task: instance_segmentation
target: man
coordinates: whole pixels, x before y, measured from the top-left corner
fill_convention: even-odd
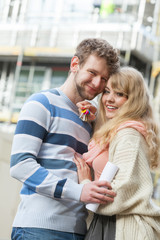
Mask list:
[[[85,99],[91,100],[104,90],[105,84],[110,75],[117,71],[119,64],[119,59],[116,50],[104,40],[100,39],[86,39],[79,44],[76,50],[75,56],[71,59],[70,71],[69,75],[65,83],[59,88],[45,91],[32,95],[25,103],[21,111],[14,138],[11,156],[11,176],[17,179],[23,183],[21,194],[21,201],[13,223],[12,239],[22,239],[52,240],[56,239],[63,240],[71,239],[83,240],[86,232],[86,225],[85,221],[86,215],[84,204],[88,202],[105,204],[108,201],[112,202],[115,195],[109,183],[96,181],[84,185],[78,184],[76,164],[73,161],[75,151],[81,154],[87,151],[87,147],[92,131],[90,124],[82,121],[79,117],[78,110],[76,103]]]

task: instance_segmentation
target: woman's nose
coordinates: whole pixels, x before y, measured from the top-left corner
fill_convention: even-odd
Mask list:
[[[110,101],[114,102],[113,101],[115,100],[114,93],[109,93],[107,96],[107,100]]]

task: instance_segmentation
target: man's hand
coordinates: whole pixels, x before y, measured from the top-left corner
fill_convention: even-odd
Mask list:
[[[84,184],[84,187],[83,187],[80,200],[83,202],[88,203],[93,203],[106,204],[108,202],[113,202],[116,195],[117,194],[110,189],[112,189],[110,183],[109,183],[105,181],[94,181]]]
[[[76,104],[79,110],[79,114],[81,114],[81,111],[85,109],[89,110],[89,112],[90,112],[87,116],[88,121],[94,121],[96,117],[97,108],[89,102],[85,100],[85,101],[78,102],[77,104]]]

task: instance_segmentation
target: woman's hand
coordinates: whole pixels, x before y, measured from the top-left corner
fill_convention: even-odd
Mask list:
[[[74,161],[77,167],[77,170],[79,182],[80,184],[83,180],[88,179],[92,181],[91,173],[91,169],[90,168],[84,160],[83,158],[79,157],[77,153],[75,153],[74,157]]]
[[[96,117],[97,108],[89,102],[87,101],[82,101],[80,102],[79,102],[76,104],[79,110],[79,113],[81,116],[82,112],[82,111],[86,110],[90,113],[87,114],[87,121],[94,121]]]

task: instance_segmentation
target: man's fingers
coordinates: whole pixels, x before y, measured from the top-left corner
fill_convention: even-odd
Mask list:
[[[110,199],[114,200],[113,199],[116,195],[117,194],[113,191],[105,187],[103,186],[105,185],[100,186],[102,185],[98,186],[97,187],[94,191],[95,191],[93,196],[96,198],[98,198],[103,201],[108,201]],[[109,182],[108,184],[110,185]]]
[[[76,104],[79,109],[79,113],[81,114],[82,113],[81,111],[85,109],[88,110],[89,110],[89,114],[87,114],[87,117],[88,121],[92,121],[95,120],[96,117],[95,114],[97,112],[97,108],[89,102],[87,101],[81,101],[83,102],[79,102]]]
[[[96,192],[93,198],[95,202],[102,204],[106,204],[108,202],[113,202],[114,201],[114,197],[112,197],[108,195],[108,196],[97,193]]]
[[[89,121],[94,121],[96,117],[95,114],[94,115],[91,111],[90,114],[88,116]]]
[[[95,181],[95,184],[99,187],[105,187],[109,189],[112,189],[111,184],[109,182],[102,180],[98,181]]]
[[[87,108],[94,114],[97,112],[97,108],[96,107],[92,105],[89,105],[85,107]]]
[[[113,202],[113,200],[116,195],[116,193],[115,192],[111,190],[106,188],[108,185],[111,188],[110,184],[105,181],[93,181],[93,182],[85,184],[82,190],[81,199],[81,201],[86,202],[95,203],[106,204],[108,202]]]
[[[83,100],[82,102],[79,102],[75,105],[79,108],[81,108],[85,106],[85,102]]]
[[[116,193],[115,192],[104,187],[101,187],[97,189],[98,193],[102,195],[107,195],[108,196],[115,197],[116,195]]]

